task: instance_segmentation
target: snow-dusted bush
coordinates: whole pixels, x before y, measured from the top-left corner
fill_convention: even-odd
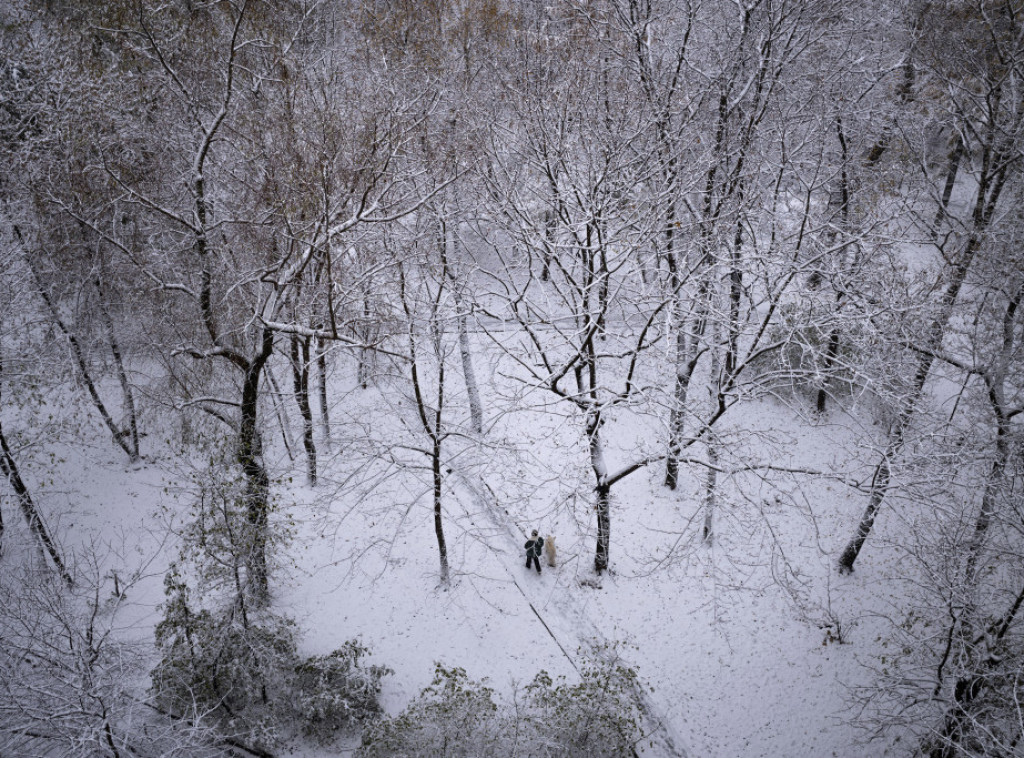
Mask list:
[[[854,321],[843,323],[834,320],[825,312],[816,312],[813,299],[808,304],[794,305],[787,304],[779,307],[775,322],[768,330],[763,344],[781,346],[761,354],[749,364],[750,376],[761,386],[773,392],[787,392],[796,395],[814,392],[828,382],[832,394],[847,394],[855,390],[859,380],[855,368],[864,364],[864,357],[857,354],[857,343],[864,337],[862,324]]]
[[[433,682],[397,717],[383,720],[370,726],[363,736],[363,744],[357,754],[361,758],[489,758],[510,755],[501,712],[493,699],[493,690],[479,682],[471,680],[462,668],[448,669],[437,663]]]
[[[227,714],[243,713],[257,707],[269,705],[268,686],[279,687],[286,671],[297,659],[294,626],[291,621],[265,611],[251,614],[236,604],[220,609],[193,609],[187,587],[173,568],[164,579],[168,599],[164,606],[164,617],[156,628],[156,643],[163,657],[152,673],[152,693],[160,706],[178,714],[222,710]]]
[[[294,704],[299,718],[307,734],[322,740],[328,739],[337,731],[380,714],[379,697],[382,677],[392,672],[387,667],[376,665],[364,666],[360,660],[371,652],[368,648],[353,640],[349,640],[339,649],[327,655],[309,658],[296,665],[293,686],[295,694]]]
[[[222,753],[203,719],[168,719],[140,699],[137,685],[145,670],[146,652],[138,642],[123,637],[120,612],[139,575],[118,582],[100,568],[102,561],[76,562],[71,568],[76,581],[71,587],[57,574],[39,570],[29,554],[26,566],[9,556],[0,565],[0,755],[75,758],[86,756],[162,756],[166,758],[211,758]]]
[[[322,741],[380,712],[378,700],[382,678],[390,671],[382,666],[365,666],[361,660],[371,651],[354,640],[327,655],[302,659],[297,652],[295,625],[290,619],[262,610],[244,617],[233,608],[218,611],[190,609],[187,588],[172,572],[166,580],[168,595],[164,618],[156,628],[157,644],[163,656],[151,675],[153,697],[160,709],[191,718],[203,713],[219,721],[230,734],[267,747],[290,735],[293,726]]]
[[[633,754],[641,737],[639,708],[635,695],[640,684],[635,670],[625,664],[611,647],[601,647],[584,660],[579,683],[571,684],[562,679],[553,681],[546,672],[540,672],[525,689],[526,706],[520,726],[528,743],[529,755],[572,758],[615,758]]]
[[[196,478],[198,490],[192,520],[182,532],[181,562],[166,573],[163,618],[154,630],[160,661],[151,673],[153,699],[161,710],[192,720],[202,717],[218,724],[226,736],[260,746],[272,746],[300,730],[321,740],[379,712],[380,681],[389,669],[361,663],[370,650],[353,640],[329,654],[306,659],[299,657],[295,622],[275,612],[250,590],[253,544],[274,545],[283,540],[279,526],[255,529],[246,502],[246,483],[230,465],[215,462]]]
[[[493,689],[470,679],[461,668],[447,669],[437,663],[433,683],[400,715],[375,723],[364,734],[358,758],[444,758],[529,755],[541,758],[619,758],[635,754],[642,735],[636,692],[640,686],[636,672],[617,657],[613,648],[601,647],[585,656],[579,683],[571,684],[561,678],[554,680],[542,670],[511,704],[495,702]]]

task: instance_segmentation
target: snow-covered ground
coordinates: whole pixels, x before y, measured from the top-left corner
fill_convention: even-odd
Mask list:
[[[389,388],[354,389],[348,366],[342,359],[335,368],[333,447],[320,440],[322,477],[316,489],[304,485],[299,444],[290,464],[267,408],[268,455],[281,515],[294,520],[294,535],[273,578],[274,603],[298,622],[305,652],[324,653],[357,636],[395,673],[385,680],[384,705],[395,714],[430,682],[436,662],[459,667],[505,696],[543,670],[572,679],[581,647],[600,641],[621,643],[621,653],[649,686],[648,705],[661,740],[651,752],[714,758],[738,756],[869,756],[885,754],[884,744],[857,744],[850,688],[870,682],[881,616],[899,586],[887,581],[887,556],[882,540],[869,542],[854,575],[841,578],[833,566],[863,507],[863,494],[834,478],[753,471],[721,479],[714,544],[701,543],[703,473],[689,468],[676,492],[661,487],[661,466],[643,468],[614,487],[610,572],[597,578],[592,571],[594,527],[585,454],[578,425],[568,415],[540,413],[530,401],[493,422],[484,445],[453,444],[446,482],[444,515],[452,570],[451,586],[440,587],[429,492],[421,471],[397,469],[372,489],[351,471],[371,457],[363,438],[402,435],[401,408]],[[187,468],[172,431],[148,430],[145,462],[132,468],[84,415],[81,423],[26,451],[26,473],[47,518],[69,552],[101,555],[109,572],[142,572],[118,623],[124,633],[146,640],[159,617],[163,570],[177,552],[174,531],[188,516]],[[807,419],[776,399],[748,401],[723,428],[734,461],[769,461],[776,466],[863,475],[873,428],[867,411]],[[609,457],[615,466],[657,440],[657,419],[623,410],[608,423]],[[538,575],[523,566],[523,533],[533,527],[556,537],[559,565]],[[487,397],[504,398],[509,388],[481,346]],[[305,746],[302,756],[334,755]],[[10,532],[23,528],[8,516]],[[890,529],[884,515],[876,530]]]

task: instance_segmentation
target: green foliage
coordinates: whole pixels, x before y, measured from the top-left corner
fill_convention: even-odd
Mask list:
[[[503,744],[498,707],[493,700],[493,691],[479,682],[471,681],[462,668],[447,669],[437,662],[433,681],[403,713],[396,717],[373,724],[363,735],[363,744],[357,755],[361,758],[459,758],[486,757],[508,755]]]
[[[293,621],[264,612],[252,617],[236,604],[218,611],[190,609],[187,587],[173,568],[164,579],[168,599],[163,620],[156,626],[156,643],[163,657],[152,673],[153,692],[159,705],[176,712],[223,710],[230,714],[269,704],[268,683],[281,681],[283,669],[297,658]]]
[[[247,578],[254,542],[265,534],[251,519],[245,504],[245,483],[235,467],[215,463],[200,475],[193,519],[183,531],[181,555],[189,580],[176,563],[166,574],[163,618],[154,630],[161,660],[151,674],[153,699],[161,709],[196,720],[215,720],[221,728],[260,746],[272,746],[298,729],[321,740],[380,712],[378,701],[381,680],[390,670],[380,666],[366,666],[362,662],[370,650],[353,640],[328,655],[304,659],[298,655],[295,622],[252,600]],[[281,541],[280,527],[266,537],[268,544]]]
[[[543,670],[526,688],[532,755],[590,758],[629,756],[641,736],[639,725],[640,713],[635,696],[636,689],[641,686],[635,670],[625,664],[610,645],[594,650],[584,661],[580,683],[570,684],[561,679],[554,683]]]
[[[379,697],[382,677],[392,672],[384,666],[366,666],[362,661],[371,651],[352,639],[330,654],[303,659],[298,654],[294,621],[265,610],[242,613],[242,605],[197,609],[192,607],[188,587],[173,567],[165,578],[164,618],[156,627],[156,643],[163,657],[151,673],[153,698],[159,707],[179,715],[210,714],[257,744],[272,745],[294,725],[321,741],[329,740],[336,732],[380,714]]]
[[[378,700],[383,676],[394,672],[387,667],[375,665],[363,666],[359,660],[369,654],[369,649],[354,640],[349,640],[339,649],[327,655],[309,658],[296,666],[294,682],[296,711],[307,734],[322,740],[328,739],[337,731],[378,715],[381,711]]]
[[[357,754],[361,758],[446,758],[521,755],[556,758],[619,758],[633,754],[642,736],[636,690],[641,686],[635,671],[620,660],[614,647],[606,646],[590,651],[584,658],[580,682],[571,684],[540,671],[513,704],[495,704],[493,689],[470,679],[462,668],[447,669],[437,663],[433,681],[400,716],[374,723],[363,735],[363,744]]]
[[[269,529],[251,514],[248,507],[247,483],[239,466],[234,464],[227,451],[218,451],[210,465],[198,474],[195,481],[196,493],[191,520],[182,533],[182,556],[193,568],[204,590],[240,595],[247,591],[250,578],[246,575],[256,553],[263,545],[269,553],[286,541],[287,533],[275,528]],[[274,510],[272,498],[268,504],[268,510]]]

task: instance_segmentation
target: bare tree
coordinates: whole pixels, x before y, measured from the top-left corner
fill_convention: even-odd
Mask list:
[[[973,198],[966,213],[958,219],[958,233],[942,235],[934,244],[941,263],[941,271],[922,336],[913,340],[917,355],[912,378],[900,403],[885,448],[874,471],[868,503],[853,536],[837,562],[841,572],[851,572],[890,487],[893,464],[903,450],[908,429],[923,394],[938,351],[942,349],[946,328],[959,303],[961,291],[977,256],[983,251],[994,230],[1004,191],[1017,170],[1020,128],[1024,114],[1019,99],[1003,95],[1019,80],[1022,51],[1017,19],[1004,8],[995,8],[975,14],[966,11],[959,21],[963,44],[985,44],[988,54],[981,59],[972,56],[973,65],[965,70],[949,66],[948,58],[938,50],[936,40],[929,72],[940,85],[957,118],[954,129],[968,140],[964,148],[975,164],[969,184]],[[933,34],[944,34],[946,20],[931,13],[926,19]]]
[[[649,461],[612,471],[606,458],[604,426],[611,409],[631,401],[638,389],[636,369],[659,335],[653,325],[668,303],[656,293],[645,293],[636,263],[636,250],[648,242],[652,233],[646,200],[638,194],[654,167],[639,148],[643,131],[632,110],[611,108],[610,98],[623,94],[611,72],[591,69],[584,47],[562,70],[558,88],[566,97],[555,101],[542,92],[519,103],[521,130],[496,130],[489,177],[495,222],[510,244],[498,250],[503,270],[497,295],[507,312],[493,310],[489,316],[513,319],[523,331],[524,344],[509,351],[525,376],[577,410],[589,453],[597,527],[594,566],[598,574],[609,567],[612,486]],[[555,231],[546,207],[553,191],[555,200]],[[534,261],[544,261],[539,271]]]

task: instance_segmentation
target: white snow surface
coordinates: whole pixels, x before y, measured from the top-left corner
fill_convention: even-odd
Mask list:
[[[294,520],[295,535],[273,576],[274,605],[298,621],[304,653],[326,653],[356,636],[373,650],[373,661],[395,669],[385,681],[383,699],[387,712],[397,713],[431,681],[435,662],[461,667],[505,696],[543,670],[573,679],[581,648],[596,641],[622,642],[621,652],[646,684],[657,739],[643,754],[701,758],[888,755],[885,744],[859,742],[852,724],[851,688],[870,681],[879,617],[894,601],[883,540],[869,540],[853,576],[837,576],[834,562],[860,515],[865,496],[837,481],[810,476],[774,477],[775,487],[753,474],[739,474],[722,483],[715,543],[700,543],[703,472],[687,467],[675,493],[661,486],[662,466],[645,467],[616,485],[612,495],[611,571],[598,578],[593,571],[594,529],[588,463],[578,418],[526,410],[491,419],[485,445],[455,445],[446,482],[444,515],[452,572],[451,586],[440,587],[427,474],[403,469],[371,491],[348,477],[361,439],[401,433],[401,406],[387,388],[355,389],[345,357],[336,360],[332,415],[338,428],[332,450],[320,443],[322,480],[316,489],[304,485],[297,419],[289,396],[280,399],[293,418],[291,463],[266,405],[267,457],[281,514]],[[140,567],[145,577],[132,589],[118,626],[135,639],[150,639],[162,599],[162,572],[178,549],[169,527],[187,519],[187,469],[169,431],[147,430],[144,463],[131,468],[81,404],[80,423],[24,451],[26,477],[64,549],[79,556],[95,551],[124,577]],[[789,405],[768,399],[744,402],[728,428],[747,430],[729,440],[736,454],[789,467],[836,468],[862,476],[873,459],[867,447],[879,430],[836,409],[825,419],[803,418]],[[605,428],[611,470],[657,442],[656,418],[625,411],[617,412]],[[533,527],[557,538],[559,565],[538,575],[524,567],[523,534]],[[510,394],[492,360],[484,398]],[[303,745],[291,753],[315,758],[339,752]],[[825,622],[840,620],[845,644],[834,642]],[[886,510],[875,527],[880,535],[891,526]],[[8,535],[22,529],[10,513]],[[533,390],[532,400],[550,402],[551,398]]]

